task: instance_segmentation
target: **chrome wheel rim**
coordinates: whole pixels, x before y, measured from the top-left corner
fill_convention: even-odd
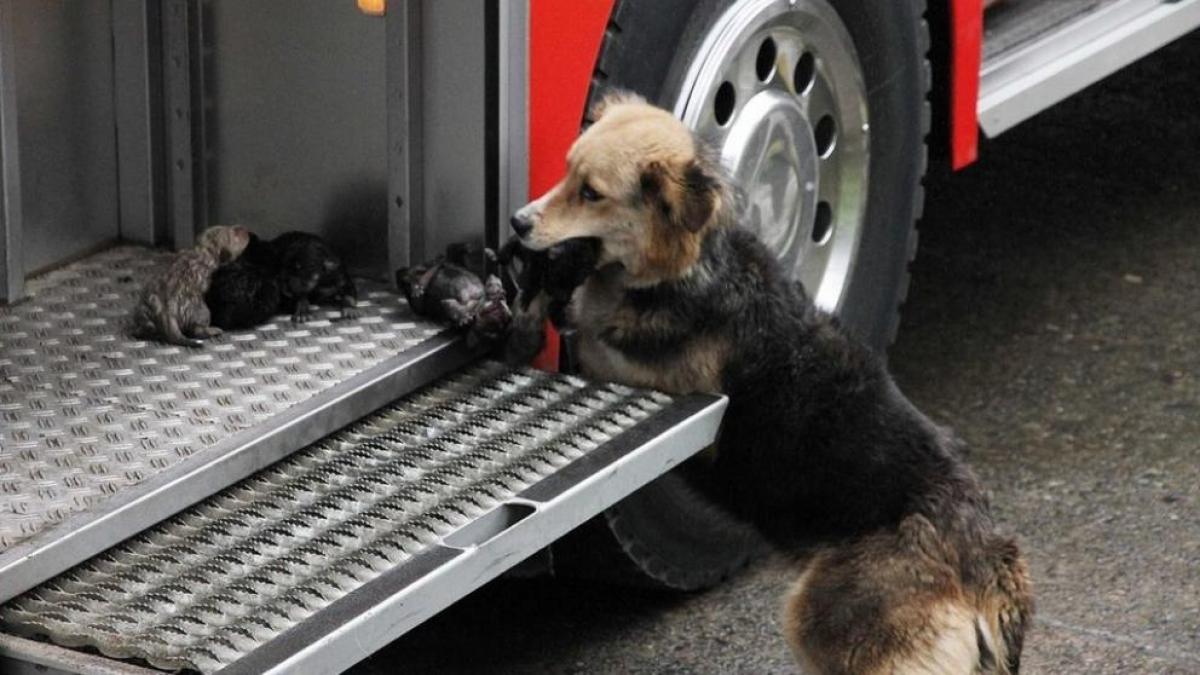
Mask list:
[[[852,39],[834,9],[824,0],[739,0],[723,14],[706,37],[685,78],[674,112],[720,155],[720,159],[741,189],[739,224],[755,232],[778,257],[788,273],[801,282],[819,307],[835,312],[840,309],[862,237],[867,192],[869,149],[867,94]]]

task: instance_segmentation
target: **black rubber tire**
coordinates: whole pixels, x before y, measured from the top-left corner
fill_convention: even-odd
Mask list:
[[[931,71],[928,60],[929,34],[924,16],[925,0],[831,0],[854,40],[869,95],[869,118],[872,130],[869,189],[865,227],[859,257],[848,286],[841,320],[866,342],[882,352],[895,338],[900,306],[907,292],[908,266],[916,251],[915,221],[920,217],[924,197],[922,183],[927,161],[926,137],[929,132]],[[713,585],[733,573],[764,548],[752,531],[714,506],[677,469],[626,499],[565,543],[556,566],[577,567],[586,559],[612,576],[623,568],[604,561],[602,538],[619,547],[642,573],[655,583],[678,589],[697,589]],[[706,34],[733,0],[619,0],[610,20],[594,76],[590,97],[592,104],[613,88],[632,90],[669,109],[674,103],[686,72]],[[689,468],[702,473],[702,465]]]

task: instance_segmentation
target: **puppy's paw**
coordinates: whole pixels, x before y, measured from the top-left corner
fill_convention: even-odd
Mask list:
[[[341,308],[341,314],[340,318],[343,320],[354,320],[360,318],[364,315],[364,311],[353,305],[346,305]]]
[[[540,293],[525,303],[521,302],[522,298],[518,297],[517,308],[512,314],[509,333],[505,348],[505,361],[513,365],[523,365],[529,363],[545,345],[544,325],[549,313],[550,297],[544,293]]]
[[[308,322],[313,319],[314,313],[310,308],[302,311],[298,311],[293,314],[291,318],[292,323],[297,324],[303,324]]]

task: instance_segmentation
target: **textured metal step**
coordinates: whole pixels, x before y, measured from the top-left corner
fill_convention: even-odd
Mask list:
[[[29,281],[30,300],[0,309],[0,603],[98,552],[470,360],[468,351],[434,324],[413,317],[403,300],[378,285],[364,284],[360,318],[341,322],[335,310],[299,326],[284,317],[257,330],[223,336],[195,350],[139,340],[129,335],[127,318],[142,282],[166,260],[167,253],[121,246]]]
[[[699,395],[675,400],[662,394],[529,370],[514,372],[496,364],[483,364],[427,387],[268,468],[0,608],[4,629],[17,635],[47,637],[64,646],[90,646],[111,657],[141,659],[159,668],[238,673],[340,671],[714,441],[726,400]]]

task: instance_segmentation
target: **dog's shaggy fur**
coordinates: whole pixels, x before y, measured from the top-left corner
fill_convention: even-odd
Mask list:
[[[214,226],[201,233],[193,247],[177,253],[166,268],[146,284],[133,314],[134,332],[142,336],[161,339],[180,346],[198,347],[202,345],[201,339],[214,337],[221,334],[221,329],[211,325],[211,314],[204,298],[214,272],[220,264],[234,260],[245,250],[250,240],[250,233],[242,227]]]
[[[589,376],[678,393],[721,391],[730,397],[713,469],[715,495],[798,561],[802,569],[785,602],[783,623],[788,641],[806,672],[823,674],[1014,673],[1018,670],[1024,632],[1033,612],[1027,567],[1014,541],[996,531],[983,490],[963,459],[961,441],[918,411],[898,389],[879,358],[811,304],[799,284],[788,280],[772,254],[752,235],[733,226],[731,187],[689,131],[668,113],[627,95],[608,99],[594,113],[595,124],[580,137],[568,155],[568,174],[557,186],[516,214],[526,245],[541,250],[576,237],[594,237],[602,243],[601,267],[575,293],[570,311],[580,337],[579,358]]]

